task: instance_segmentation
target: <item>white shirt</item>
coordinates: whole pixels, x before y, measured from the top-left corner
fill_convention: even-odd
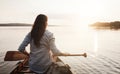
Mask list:
[[[46,71],[49,66],[50,65],[51,65],[53,61],[51,55],[50,51],[52,51],[53,54],[57,54],[61,53],[56,47],[55,43],[55,39],[53,35],[53,33],[52,33],[47,30],[46,30],[43,35],[40,41],[40,47],[36,47],[34,44],[33,40],[31,38],[31,33],[28,33],[27,35],[20,46],[19,46],[18,50],[22,52],[23,51],[24,51],[26,46],[30,43],[30,54],[29,65],[31,70],[37,73],[41,74]]]

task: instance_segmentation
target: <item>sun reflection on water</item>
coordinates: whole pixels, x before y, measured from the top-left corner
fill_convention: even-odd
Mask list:
[[[98,49],[98,36],[97,32],[94,32],[94,51],[95,57],[97,55]]]

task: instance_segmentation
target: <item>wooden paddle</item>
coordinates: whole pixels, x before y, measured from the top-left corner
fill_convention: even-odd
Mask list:
[[[6,55],[5,56],[4,61],[14,61],[23,60],[28,57],[22,53],[18,51],[7,51]]]
[[[60,56],[82,56],[87,57],[87,53],[82,53],[84,54],[71,54],[61,55],[57,55]]]
[[[27,56],[22,53],[18,51],[7,51],[6,55],[5,56],[4,61],[14,61],[23,60],[27,58]],[[81,54],[74,54],[62,55],[58,55],[61,56],[82,56],[87,57],[87,54],[85,53]]]

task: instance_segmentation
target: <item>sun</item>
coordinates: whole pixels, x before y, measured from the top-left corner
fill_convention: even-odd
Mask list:
[[[88,1],[84,0],[83,3],[84,4],[79,5],[80,8],[78,10],[79,14],[84,17],[98,17],[102,15],[104,7],[103,6],[101,2],[97,0],[86,0]]]
[[[77,9],[76,10],[77,14],[77,18],[75,20],[79,23],[76,23],[80,26],[85,27],[83,28],[88,28],[89,25],[98,21],[99,18],[103,15],[104,9],[102,2],[101,2],[97,0],[84,0],[82,1],[80,0],[81,3],[78,5],[77,3]]]

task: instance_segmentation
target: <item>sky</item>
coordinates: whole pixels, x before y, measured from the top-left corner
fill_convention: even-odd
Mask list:
[[[49,20],[49,24],[54,25],[80,25],[91,24],[97,22],[106,22],[119,21],[120,19],[120,0],[0,0],[0,23],[30,23],[30,24],[34,23],[34,21],[37,15],[40,14],[45,14],[47,15]]]

